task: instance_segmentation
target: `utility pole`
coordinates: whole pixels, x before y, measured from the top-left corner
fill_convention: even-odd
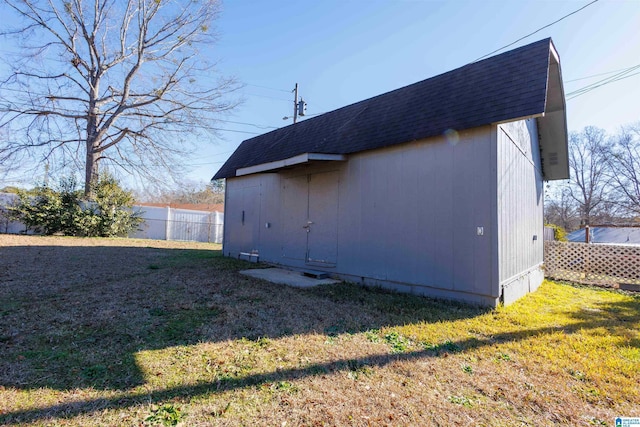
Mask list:
[[[294,125],[297,121],[298,111],[298,83],[295,84],[294,93],[294,110],[293,121]]]
[[[299,94],[299,87],[297,82],[292,92],[294,93],[294,99],[293,103],[294,111],[293,117],[285,116],[282,120],[288,120],[293,118],[293,124],[297,123],[297,120],[299,116],[301,117],[306,115],[307,103],[303,99],[299,99],[298,92]]]

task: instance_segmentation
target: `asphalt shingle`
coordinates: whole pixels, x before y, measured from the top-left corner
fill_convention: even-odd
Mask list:
[[[450,129],[458,131],[502,121],[545,113],[551,39],[545,39],[404,87],[244,141],[215,175],[213,179],[234,177],[237,169],[286,159],[303,153],[348,154],[390,146],[440,135]]]

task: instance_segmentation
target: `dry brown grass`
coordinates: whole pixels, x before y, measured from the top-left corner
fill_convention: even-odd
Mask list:
[[[341,284],[304,290],[272,284],[239,275],[237,271],[249,264],[221,257],[218,246],[206,244],[117,239],[46,238],[0,235],[0,425],[61,425],[78,426],[163,424],[198,425],[330,425],[485,425],[489,426],[612,425],[615,415],[640,416],[640,298],[629,294],[546,282],[540,290],[509,307],[493,311]]]

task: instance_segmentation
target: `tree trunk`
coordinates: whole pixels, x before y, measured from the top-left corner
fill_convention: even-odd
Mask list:
[[[86,199],[91,200],[93,197],[92,191],[93,185],[98,179],[99,173],[98,168],[98,164],[99,154],[96,150],[97,146],[94,141],[88,139],[86,145],[86,152],[85,175],[84,194]]]
[[[86,200],[93,200],[92,188],[94,183],[98,180],[98,162],[100,155],[99,151],[100,143],[98,133],[98,126],[96,102],[99,84],[99,78],[93,75],[91,79],[92,85],[92,90],[90,91],[89,108],[89,112],[87,120],[86,135],[86,152],[85,175],[85,183],[84,194]]]

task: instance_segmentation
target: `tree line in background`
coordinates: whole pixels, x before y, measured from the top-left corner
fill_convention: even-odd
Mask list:
[[[617,134],[609,135],[602,129],[595,127],[585,127],[582,131],[571,133],[569,139],[569,157],[570,179],[560,184],[552,184],[547,187],[545,206],[545,222],[563,227],[566,231],[572,231],[587,225],[601,225],[610,224],[615,225],[640,224],[640,122],[633,125],[624,126]]]
[[[206,183],[185,181],[172,188],[167,188],[163,187],[136,192],[136,201],[141,202],[164,203],[168,205],[173,204],[193,204],[216,205],[224,204],[225,180],[221,179]]]

